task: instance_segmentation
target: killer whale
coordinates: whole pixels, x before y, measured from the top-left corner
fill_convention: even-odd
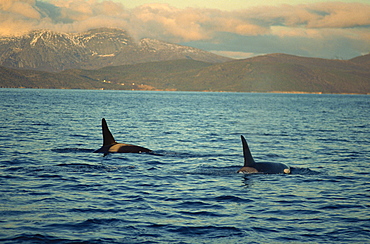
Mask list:
[[[259,173],[274,174],[278,174],[282,173],[289,174],[291,171],[290,167],[284,164],[280,163],[256,163],[253,158],[247,143],[243,135],[241,135],[242,145],[243,147],[244,165],[242,168],[237,171],[237,173]]]
[[[110,153],[141,153],[143,152],[148,153],[152,152],[151,150],[146,148],[134,145],[129,144],[117,143],[114,138],[108,127],[106,120],[102,117],[102,125],[103,143],[102,147],[94,152],[95,153],[104,153],[104,157],[105,156]]]

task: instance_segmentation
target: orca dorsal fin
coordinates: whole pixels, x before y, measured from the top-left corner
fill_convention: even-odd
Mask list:
[[[255,163],[255,162],[252,156],[247,143],[244,137],[243,136],[242,134],[241,137],[243,148],[244,163],[244,167],[249,167],[254,165]]]
[[[114,138],[109,129],[105,119],[103,117],[102,121],[102,125],[103,141],[103,146],[107,146],[115,144],[117,144],[117,143]]]

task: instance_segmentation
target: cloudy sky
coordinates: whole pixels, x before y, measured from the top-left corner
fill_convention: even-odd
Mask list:
[[[64,32],[79,32],[98,27],[118,27],[126,30],[136,39],[148,37],[195,47],[222,55],[241,58],[270,53],[285,53],[309,57],[314,57],[346,59],[365,54],[370,53],[370,0],[362,0],[323,1],[315,0],[183,0],[41,0],[0,0],[0,36],[20,35],[34,29],[48,29]]]

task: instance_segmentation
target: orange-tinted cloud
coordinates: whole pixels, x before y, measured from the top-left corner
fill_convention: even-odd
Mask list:
[[[1,21],[6,23],[13,22],[12,26],[21,25],[21,31],[31,27],[37,28],[68,29],[76,28],[76,32],[86,28],[100,27],[104,25],[126,28],[139,37],[148,36],[166,39],[175,39],[179,41],[185,41],[209,39],[217,32],[228,32],[248,36],[271,34],[273,27],[316,29],[358,28],[362,27],[367,29],[370,24],[370,5],[355,3],[347,3],[333,2],[312,4],[271,6],[257,7],[236,11],[224,11],[213,9],[197,9],[191,8],[179,9],[166,4],[148,4],[129,10],[124,8],[122,4],[111,1],[83,0],[52,0],[48,3],[31,0],[0,0]],[[57,9],[54,13],[48,11],[46,4]],[[0,34],[4,34],[4,24],[0,28]],[[292,35],[295,31],[291,31],[288,35]],[[24,24],[27,20],[31,25]],[[91,21],[91,25],[85,23]]]
[[[273,36],[280,38],[288,38],[299,37],[316,39],[317,38],[325,39],[344,38],[351,39],[365,43],[370,42],[370,4],[333,2],[293,5],[265,6],[255,7],[233,11],[224,11],[216,9],[187,8],[183,9],[173,7],[167,4],[148,4],[132,9],[127,9],[120,3],[108,0],[104,1],[94,0],[49,0],[49,2],[42,2],[35,0],[0,0],[0,35],[19,35],[34,29],[47,29],[66,32],[79,32],[98,27],[114,27],[123,28],[137,38],[150,37],[172,42],[210,41],[223,33],[227,33],[242,37]]]

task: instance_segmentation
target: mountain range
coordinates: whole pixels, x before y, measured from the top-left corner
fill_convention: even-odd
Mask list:
[[[370,94],[370,54],[347,60],[312,58],[283,54],[270,54],[239,60],[233,60],[194,48],[173,44],[151,39],[143,39],[137,43],[123,30],[102,28],[78,34],[63,34],[46,31],[35,31],[23,37],[3,38],[0,41],[0,87],[56,88],[61,89],[111,89],[134,90],[164,90],[197,91],[265,92],[343,93]]]
[[[192,59],[206,62],[215,63],[228,61],[232,59],[198,49],[190,47],[173,44],[153,39],[145,38],[137,42],[124,30],[115,28],[100,28],[98,29],[93,29],[83,33],[59,33],[47,30],[36,30],[22,36],[6,37],[0,38],[0,66],[15,68],[29,69],[47,71],[60,71],[73,68],[90,69],[95,69],[104,67],[158,61],[184,59]]]
[[[57,72],[50,72],[14,69],[0,67],[0,87],[56,88],[61,89],[111,89],[134,90],[168,90],[191,91],[219,91],[242,92],[293,92],[316,93],[345,93],[370,94],[370,54],[349,60],[336,60],[301,57],[283,54],[270,54],[241,60],[236,60],[217,64],[187,59],[154,62],[117,66],[110,66],[95,70],[73,69]]]

